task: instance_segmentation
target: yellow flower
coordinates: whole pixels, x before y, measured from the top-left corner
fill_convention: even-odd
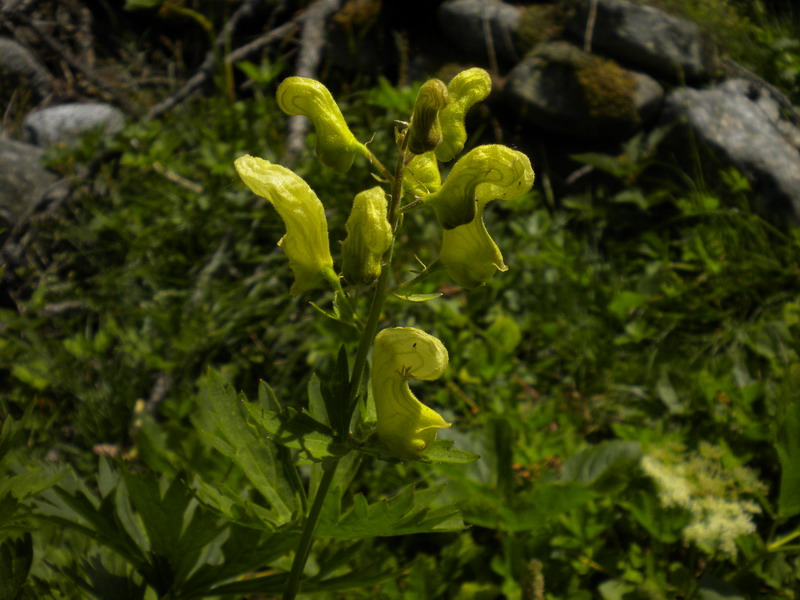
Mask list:
[[[529,160],[525,154],[502,145],[486,144],[475,148],[459,159],[439,189],[425,198],[425,202],[434,207],[440,224],[447,230],[472,222],[477,213],[476,203],[484,204],[495,199],[513,199],[529,191],[534,181],[534,173]]]
[[[377,433],[384,444],[399,458],[418,459],[436,438],[437,430],[451,427],[439,414],[419,401],[410,390],[407,383],[408,379],[435,380],[442,375],[448,364],[447,350],[438,339],[418,329],[412,328],[392,328],[383,330],[376,336],[373,350],[372,385],[377,417]]]
[[[387,218],[387,204],[386,195],[381,187],[377,186],[356,195],[346,226],[347,236],[342,245],[342,269],[345,279],[352,284],[368,284],[377,279],[381,271],[381,259],[392,243],[392,230]]]
[[[276,98],[279,106],[287,115],[303,115],[309,118],[314,125],[316,133],[316,152],[322,163],[340,172],[346,172],[351,166],[357,153],[366,151],[365,147],[358,141],[349,129],[341,112],[330,92],[323,84],[313,79],[295,76],[285,79],[278,88]]]
[[[439,259],[450,277],[459,285],[465,288],[472,288],[482,284],[491,278],[496,270],[503,271],[508,270],[500,250],[485,228],[482,211],[483,206],[479,204],[479,212],[475,219],[470,223],[448,230],[443,230]]]
[[[436,156],[440,161],[445,162],[452,160],[463,148],[467,138],[464,122],[466,114],[473,105],[487,97],[491,90],[491,80],[488,73],[480,68],[472,68],[461,72],[453,78],[447,86],[447,92],[451,102],[439,112],[442,135],[441,143],[435,149]]]
[[[507,271],[501,252],[484,225],[483,212],[487,203],[498,198],[513,199],[529,191],[533,183],[534,174],[528,158],[523,154],[503,146],[480,146],[470,152],[457,162],[440,191],[445,189],[451,181],[449,195],[435,198],[436,194],[429,196],[425,201],[434,203],[441,222],[445,227],[442,237],[439,260],[454,281],[465,288],[476,287],[491,278],[496,270]],[[471,221],[448,229],[446,223],[457,223],[467,211],[465,207],[473,207],[475,215]]]
[[[286,225],[286,233],[278,243],[285,252],[295,276],[295,281],[291,289],[291,294],[296,295],[319,286],[327,282],[338,284],[338,279],[333,270],[333,263],[330,251],[327,224],[322,203],[306,182],[289,169],[246,154],[235,161],[237,173],[252,192],[267,199],[276,209]]]

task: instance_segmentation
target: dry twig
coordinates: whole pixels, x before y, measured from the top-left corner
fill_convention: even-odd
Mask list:
[[[179,104],[201,87],[212,77],[219,57],[223,52],[229,40],[239,23],[244,19],[252,15],[261,0],[245,0],[237,9],[216,37],[214,45],[209,50],[197,72],[176,92],[152,107],[148,113],[148,118],[153,119],[158,118]],[[267,34],[270,38],[269,44],[280,39],[294,27],[293,23],[290,27],[284,29],[284,35],[274,35],[280,28],[274,29]],[[231,62],[229,57],[227,62]]]

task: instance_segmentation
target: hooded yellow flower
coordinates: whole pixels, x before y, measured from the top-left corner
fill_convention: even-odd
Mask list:
[[[489,74],[482,68],[472,68],[461,72],[453,78],[447,86],[447,91],[450,102],[439,113],[442,135],[441,143],[435,147],[436,157],[443,162],[448,162],[463,149],[467,136],[464,122],[466,114],[473,105],[487,97],[491,90],[491,80]]]
[[[372,385],[377,417],[377,433],[384,444],[399,458],[418,459],[436,438],[437,430],[451,427],[438,413],[421,403],[409,389],[407,379],[434,380],[442,375],[448,364],[448,353],[442,343],[436,338],[416,328],[392,328],[383,330],[376,336],[373,350]]]
[[[513,199],[529,191],[534,181],[534,173],[529,160],[525,154],[502,145],[488,144],[474,148],[458,160],[439,189],[425,198],[425,202],[435,209],[440,224],[447,230],[472,222],[477,213],[477,203],[486,203],[495,199]]]
[[[487,146],[475,148],[458,161],[439,192],[450,185],[447,195],[436,198],[434,193],[425,200],[433,203],[445,228],[443,232],[439,260],[454,281],[465,288],[476,287],[491,278],[496,270],[507,271],[502,254],[484,225],[483,212],[487,203],[498,198],[513,199],[529,191],[533,184],[534,174],[528,156],[504,146]],[[471,221],[448,229],[445,223],[458,222],[459,218],[467,213],[467,207],[472,207],[475,215]]]
[[[322,203],[305,181],[287,168],[246,154],[235,161],[237,173],[252,192],[267,199],[276,209],[286,225],[286,233],[278,243],[285,252],[295,276],[295,281],[291,289],[291,294],[296,295],[319,286],[325,282],[339,282],[333,270],[333,262],[330,251],[327,223]]]
[[[392,228],[387,219],[387,203],[386,194],[381,187],[377,186],[356,195],[346,226],[347,236],[342,245],[342,271],[345,278],[350,284],[369,284],[379,277],[381,270],[381,261],[392,242]]]
[[[294,76],[285,79],[278,88],[276,95],[277,102],[282,111],[289,115],[304,115],[312,121],[316,134],[316,152],[322,163],[342,173],[349,170],[357,153],[366,151],[365,147],[357,140],[348,127],[340,110],[329,90],[321,82],[308,78]]]

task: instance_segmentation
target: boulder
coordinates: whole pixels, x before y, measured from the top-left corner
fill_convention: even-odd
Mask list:
[[[524,59],[509,74],[504,93],[508,102],[516,107],[521,118],[537,126],[560,133],[577,136],[627,136],[656,115],[663,96],[663,90],[657,82],[646,75],[626,70],[612,61],[589,54],[566,42],[552,42],[540,45],[535,52]]]
[[[21,86],[30,88],[41,98],[47,96],[52,90],[51,78],[47,70],[30,50],[13,39],[0,37],[0,80],[2,84],[0,88],[7,90],[17,89]],[[8,101],[4,96],[3,100]]]
[[[490,53],[489,42],[496,57],[502,62],[511,63],[519,59],[515,46],[515,33],[519,24],[522,11],[520,8],[498,0],[452,0],[442,4],[439,9],[439,19],[445,35],[457,46],[470,56],[485,63]]]
[[[0,136],[0,229],[5,229],[0,234],[0,240],[4,239],[10,230],[20,221],[29,215],[43,202],[56,199],[65,193],[65,186],[59,183],[59,179],[52,173],[43,167],[40,161],[43,150],[35,146]]]
[[[708,149],[723,161],[737,168],[751,180],[758,199],[756,207],[765,215],[779,222],[789,220],[797,221],[800,214],[800,155],[798,149],[779,127],[780,116],[769,103],[754,94],[751,82],[731,81],[714,88],[699,90],[684,87],[673,90],[665,99],[663,121],[678,123],[677,134],[685,133],[679,139],[697,140],[702,148]]]
[[[23,121],[24,140],[42,147],[47,147],[57,144],[71,144],[77,142],[84,133],[99,130],[106,135],[112,135],[119,132],[124,128],[125,122],[123,113],[118,109],[108,104],[97,102],[86,102],[64,104],[43,109],[29,114]]]
[[[677,81],[701,81],[709,78],[716,65],[716,55],[714,45],[695,23],[666,13],[652,6],[635,4],[626,0],[596,0],[596,13],[591,44],[592,49],[657,76],[661,76]],[[577,39],[584,40],[592,0],[579,0],[573,17],[569,21],[567,28]]]

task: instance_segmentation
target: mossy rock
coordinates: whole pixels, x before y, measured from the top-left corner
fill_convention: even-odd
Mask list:
[[[564,133],[581,136],[613,135],[618,136],[628,135],[654,116],[663,95],[662,87],[647,75],[626,70],[613,61],[587,53],[566,42],[552,42],[542,44],[510,73],[505,95],[518,109],[522,118],[542,127]]]

